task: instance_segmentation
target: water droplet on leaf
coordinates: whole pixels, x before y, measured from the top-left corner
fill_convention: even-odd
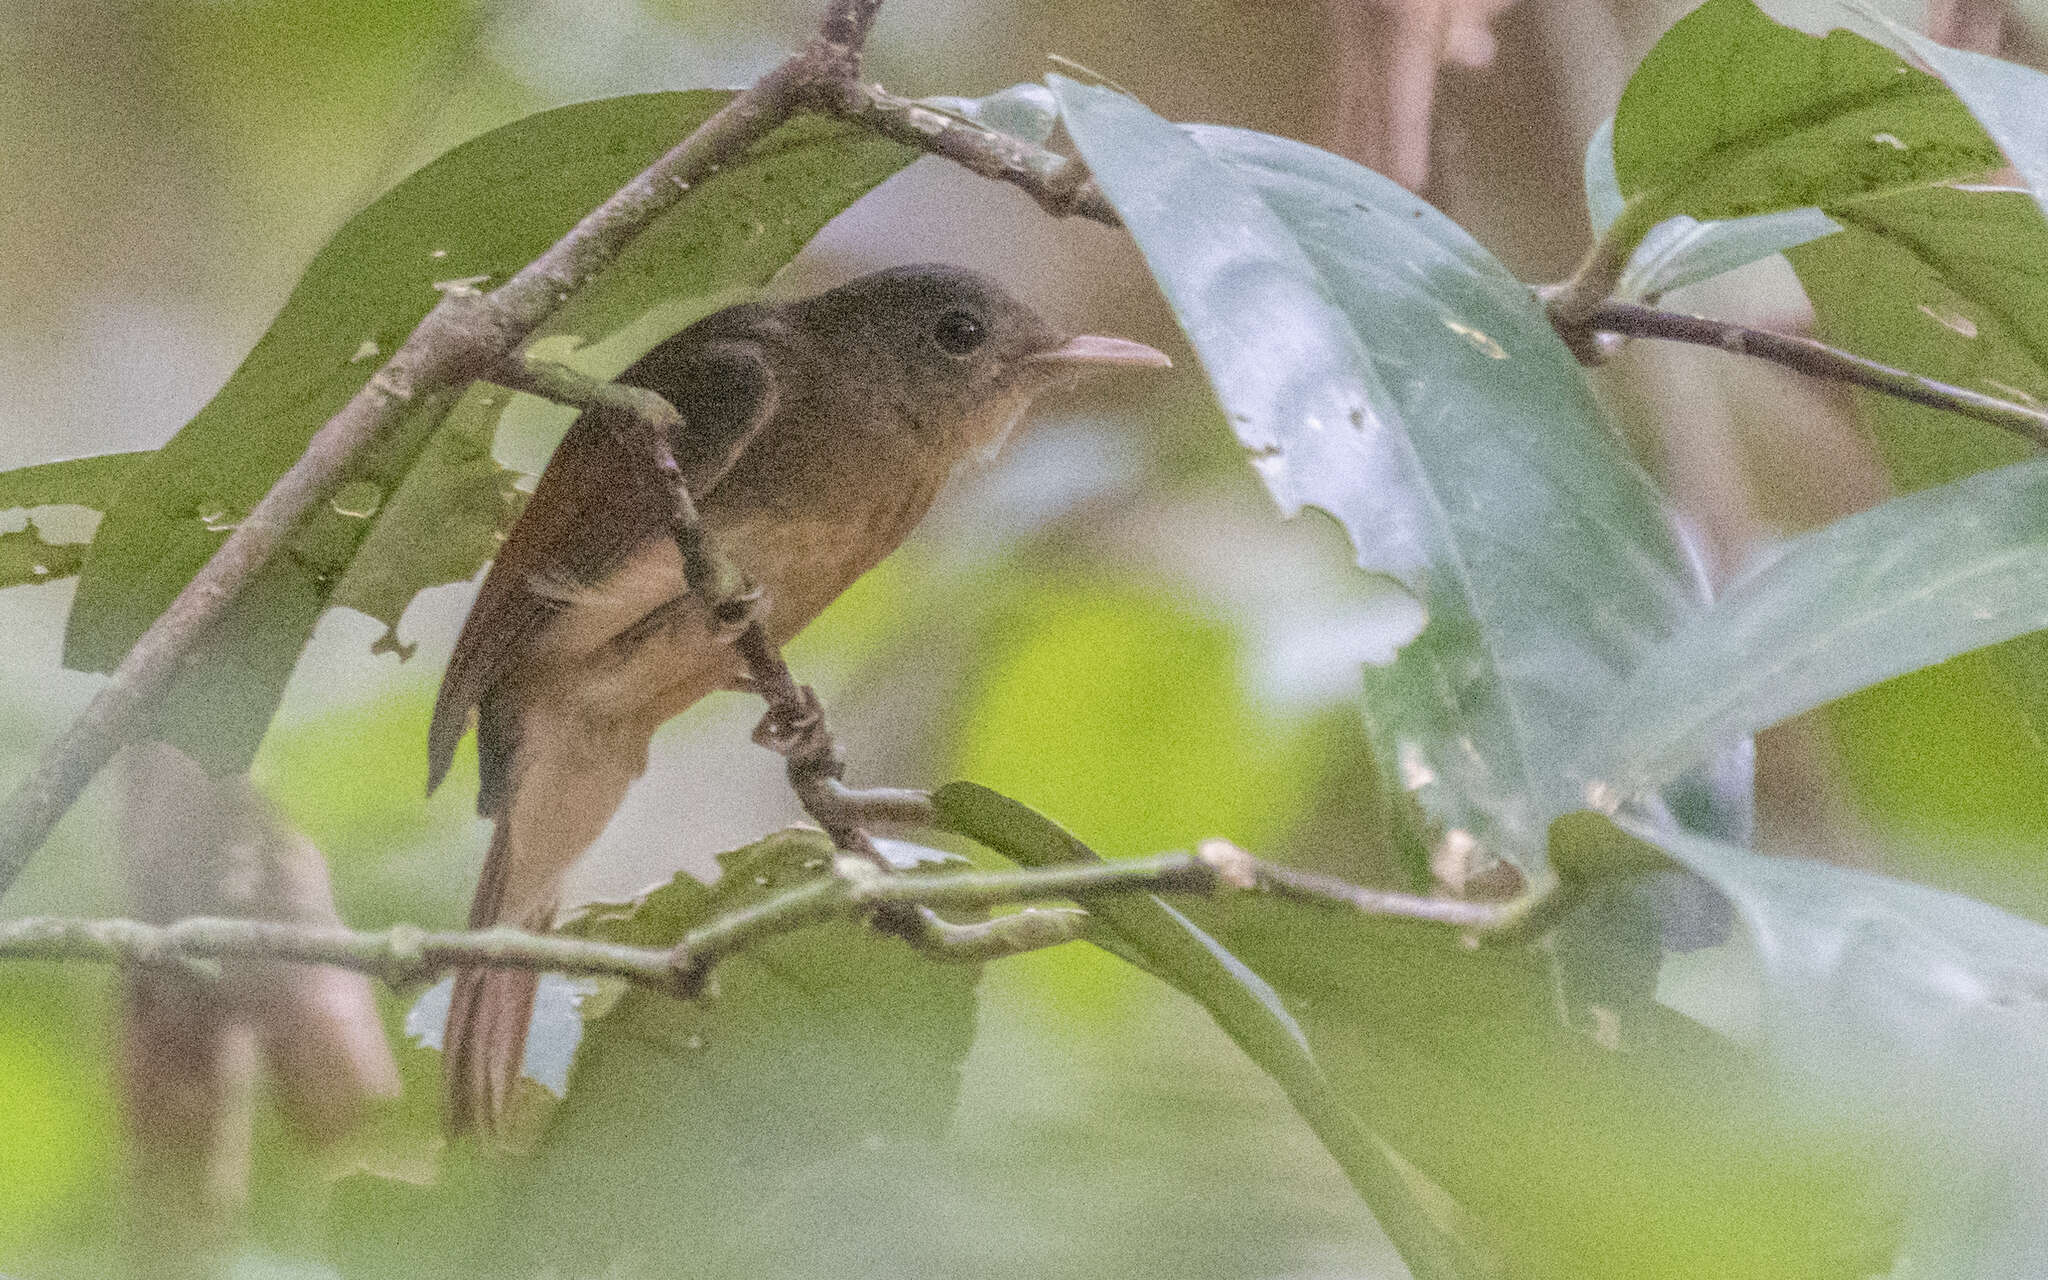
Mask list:
[[[381,505],[383,494],[381,487],[370,481],[358,480],[344,484],[330,500],[329,505],[337,514],[350,518],[363,519],[374,515]]]

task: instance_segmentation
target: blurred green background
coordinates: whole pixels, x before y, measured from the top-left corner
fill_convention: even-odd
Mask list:
[[[1028,800],[1110,853],[1146,853],[1221,834],[1276,859],[1372,881],[1398,881],[1355,708],[1358,663],[1386,655],[1418,625],[1410,604],[1351,570],[1340,535],[1313,519],[1283,525],[1239,456],[1129,244],[1102,227],[1049,221],[1020,193],[926,159],[835,222],[774,287],[799,294],[890,263],[938,259],[989,269],[1072,328],[1121,333],[1174,351],[1183,371],[1049,401],[1001,455],[963,474],[917,537],[798,641],[790,658],[831,707],[857,779],[924,785],[967,776]],[[220,386],[326,236],[395,179],[457,141],[549,105],[636,90],[743,84],[774,63],[816,18],[811,0],[498,0],[494,3],[15,0],[0,23],[0,467],[161,443]],[[1527,280],[1562,277],[1585,244],[1579,154],[1643,50],[1686,6],[1599,0],[1365,6],[1358,0],[889,0],[870,51],[870,74],[898,92],[979,94],[1040,74],[1051,51],[1113,76],[1167,117],[1249,126],[1384,161],[1420,132],[1429,162],[1406,176]],[[1368,1214],[1284,1102],[1192,1005],[1106,956],[1073,947],[993,967],[956,1127],[980,1160],[945,1192],[937,1216],[1035,1274],[1313,1276],[1400,1274]],[[1886,868],[2048,919],[2048,884],[2032,866],[2048,821],[2048,787],[1998,691],[1965,658],[1772,731],[1759,743],[1762,846]],[[324,620],[255,768],[260,787],[329,857],[342,917],[360,927],[459,922],[486,838],[472,812],[473,756],[432,800],[423,797],[426,712],[473,587],[428,591],[402,622],[412,659],[370,652],[380,626],[343,610]],[[1705,352],[1635,349],[1598,379],[1642,457],[1688,511],[1710,573],[1723,579],[1780,536],[1878,500],[1885,486],[1846,397]],[[112,979],[89,969],[14,965],[0,976],[0,1271],[23,1277],[104,1275],[116,1247],[121,1153],[112,1101]],[[748,743],[757,705],[728,695],[664,729],[648,774],[571,884],[571,897],[621,896],[797,817],[776,759]],[[0,775],[12,778],[99,683],[56,666],[69,583],[0,592]],[[260,1112],[246,1275],[317,1275],[308,1200],[344,1156],[308,1154]],[[7,900],[9,913],[124,911],[110,792],[103,781]],[[1802,298],[1780,263],[1699,287],[1677,305],[1785,328],[1804,323]],[[1414,35],[1427,10],[1446,14],[1454,56],[1427,97],[1388,78],[1384,49]],[[498,449],[530,473],[552,447],[542,414]],[[2003,53],[2039,63],[2040,39],[2023,9],[2002,24]],[[1826,25],[1818,2],[1778,16]],[[1917,4],[1878,6],[1917,23]]]

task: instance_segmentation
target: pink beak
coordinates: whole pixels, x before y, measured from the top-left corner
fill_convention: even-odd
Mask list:
[[[1170,368],[1172,363],[1166,355],[1144,344],[1119,338],[1094,335],[1081,335],[1070,339],[1060,346],[1025,357],[1025,362],[1084,366]]]

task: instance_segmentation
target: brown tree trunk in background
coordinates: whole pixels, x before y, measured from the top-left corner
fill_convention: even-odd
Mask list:
[[[1953,47],[1990,54],[1999,54],[2004,46],[2006,18],[2006,0],[1926,0],[1923,23],[1926,34],[1936,42]]]
[[[127,1144],[130,1245],[137,1276],[198,1279],[223,1274],[235,1251],[239,1214],[246,1197],[254,1086],[259,1059],[267,1064],[275,1098],[295,1134],[314,1143],[333,1141],[358,1125],[374,1098],[396,1096],[399,1080],[367,977],[330,968],[248,962],[224,965],[218,982],[176,972],[131,971],[124,973],[119,1084]],[[121,833],[128,874],[131,915],[155,924],[198,915],[244,916],[339,925],[323,858],[312,844],[279,821],[245,778],[212,779],[191,759],[163,744],[143,744],[125,754]]]
[[[1326,15],[1332,42],[1329,147],[1415,190],[1423,190],[1429,178],[1438,74],[1447,63],[1479,68],[1490,64],[1496,47],[1488,24],[1514,0],[1326,0]]]

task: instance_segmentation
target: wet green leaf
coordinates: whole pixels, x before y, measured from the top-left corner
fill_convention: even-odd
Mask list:
[[[521,474],[496,462],[491,448],[497,414],[511,394],[495,387],[477,387],[463,397],[423,449],[390,501],[390,511],[378,511],[373,494],[362,490],[362,506],[350,509],[347,488],[335,500],[336,508],[356,511],[374,523],[328,600],[330,606],[350,606],[386,624],[387,632],[374,648],[410,658],[412,648],[398,634],[399,619],[416,593],[428,587],[467,580],[491,556],[525,506],[527,493],[514,485]]]
[[[149,456],[146,452],[101,455],[32,465],[0,473],[0,512],[56,506],[79,506],[97,514],[104,511],[132,467]],[[0,587],[54,582],[77,572],[86,552],[86,541],[76,538],[49,538],[31,515],[22,529],[0,531]]]
[[[1383,774],[1416,796],[1461,860],[1471,847],[1540,873],[1548,819],[1579,804],[1563,771],[1586,713],[1654,641],[1696,606],[1684,560],[1651,485],[1625,454],[1529,292],[1450,221],[1383,177],[1307,145],[1237,130],[1170,125],[1123,95],[1053,77],[1069,131],[1131,231],[1197,352],[1227,416],[1284,513],[1312,505],[1331,513],[1348,532],[1364,569],[1398,578],[1428,609],[1428,626],[1389,668],[1368,668],[1366,708]]]
[[[87,670],[108,670],[300,453],[313,432],[354,393],[437,300],[439,289],[500,283],[731,97],[723,91],[619,97],[540,113],[464,144],[411,176],[351,220],[316,257],[269,331],[211,403],[128,480],[89,552],[67,633],[66,663]],[[413,590],[473,573],[503,515],[502,477],[485,467],[488,422],[464,423],[426,454],[436,469],[412,484],[414,465],[440,430],[452,402],[444,396],[418,406],[238,600],[166,701],[165,734],[214,769],[246,766],[314,623],[347,576],[350,599],[390,622]],[[562,341],[606,335],[632,317],[644,317],[625,342],[645,345],[774,274],[833,215],[909,161],[911,151],[837,124],[808,119],[785,126],[679,206],[559,312],[546,331]],[[443,484],[454,484],[465,525],[442,524]],[[354,569],[367,544],[382,562]],[[441,545],[422,549],[415,537],[429,531]]]

